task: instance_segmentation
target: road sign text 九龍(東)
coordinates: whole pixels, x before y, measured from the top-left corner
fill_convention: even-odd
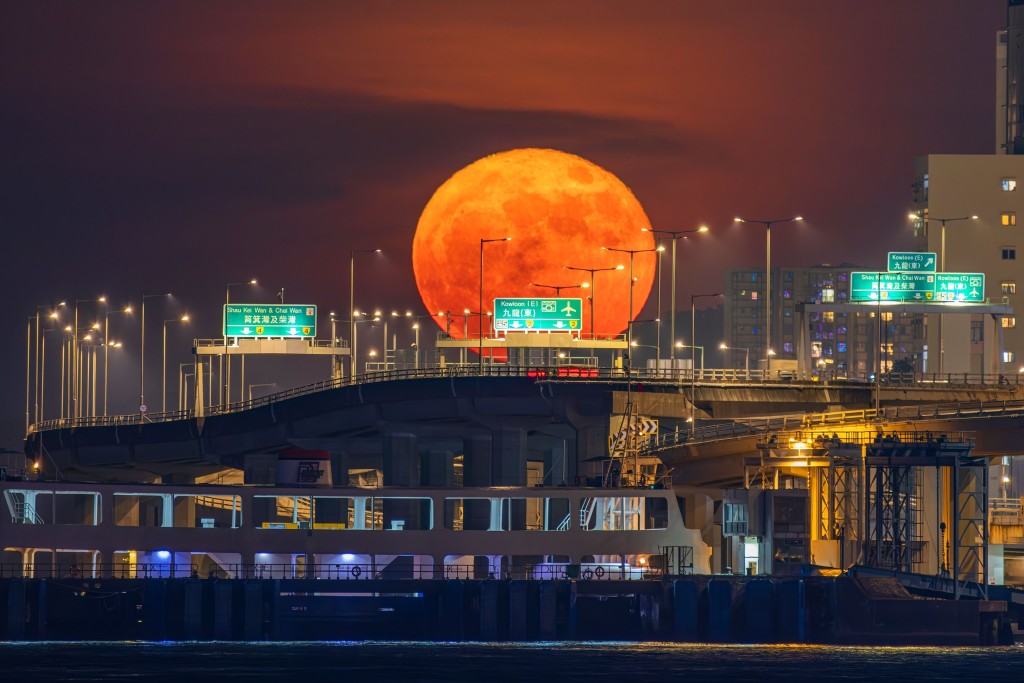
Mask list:
[[[900,273],[904,272],[919,273],[935,273],[937,269],[936,266],[936,254],[932,252],[888,252],[888,271],[891,273]]]
[[[582,298],[499,298],[494,300],[493,325],[495,332],[536,331],[580,331],[582,326]]]
[[[981,273],[938,273],[936,277],[935,290],[935,300],[945,302],[984,302],[985,298],[984,292],[985,276]]]
[[[313,305],[241,304],[226,304],[224,308],[223,323],[223,332],[225,337],[270,338],[314,338],[316,334],[317,306]]]
[[[917,301],[926,302],[935,300],[935,274],[911,273],[851,272],[850,301]]]

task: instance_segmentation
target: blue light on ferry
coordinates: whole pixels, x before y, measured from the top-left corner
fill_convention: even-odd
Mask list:
[[[156,552],[156,557],[161,560],[166,560],[170,558],[171,553],[165,550],[161,550]]]
[[[355,559],[355,555],[351,553],[343,553],[341,556],[342,561],[346,562],[350,562]]]

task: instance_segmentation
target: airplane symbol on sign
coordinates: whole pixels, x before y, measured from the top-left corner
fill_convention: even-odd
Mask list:
[[[571,303],[567,303],[565,307],[561,311],[565,313],[567,317],[571,317],[576,310],[572,307]]]

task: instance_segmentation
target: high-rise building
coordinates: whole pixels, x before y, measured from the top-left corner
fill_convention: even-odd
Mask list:
[[[907,371],[920,371],[923,365],[924,337],[921,316],[894,310],[882,311],[883,328],[878,330],[875,320],[876,311],[868,309],[861,313],[807,312],[803,321],[808,325],[811,363],[815,372],[831,377],[866,377],[879,368],[886,371],[894,367]],[[826,264],[805,268],[773,268],[771,280],[772,296],[772,342],[779,368],[797,363],[797,343],[798,305],[805,303],[827,304],[848,302],[851,271],[871,270],[844,263],[837,266]],[[765,334],[764,269],[732,269],[726,273],[725,290],[724,342],[729,348],[726,365],[741,369],[749,359],[751,369],[763,368]]]

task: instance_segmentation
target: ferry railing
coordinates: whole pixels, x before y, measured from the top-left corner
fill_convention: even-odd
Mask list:
[[[206,407],[202,414],[209,416],[239,412],[268,406],[277,402],[346,386],[413,379],[442,379],[484,377],[521,377],[540,382],[636,382],[684,384],[703,382],[719,384],[817,386],[874,385],[874,377],[849,375],[829,378],[801,377],[796,372],[784,371],[703,369],[699,370],[668,368],[634,368],[627,372],[624,368],[568,365],[543,366],[466,365],[414,369],[404,368],[375,371],[356,376],[332,378],[246,400]],[[886,374],[878,381],[884,386],[930,388],[982,388],[1003,387],[1016,391],[1024,382],[1024,374],[994,375],[965,373],[929,374],[907,374]],[[95,426],[125,426],[196,418],[195,410],[188,409],[154,413],[138,413],[109,416],[91,416],[45,420],[30,426],[29,433],[56,429]]]

